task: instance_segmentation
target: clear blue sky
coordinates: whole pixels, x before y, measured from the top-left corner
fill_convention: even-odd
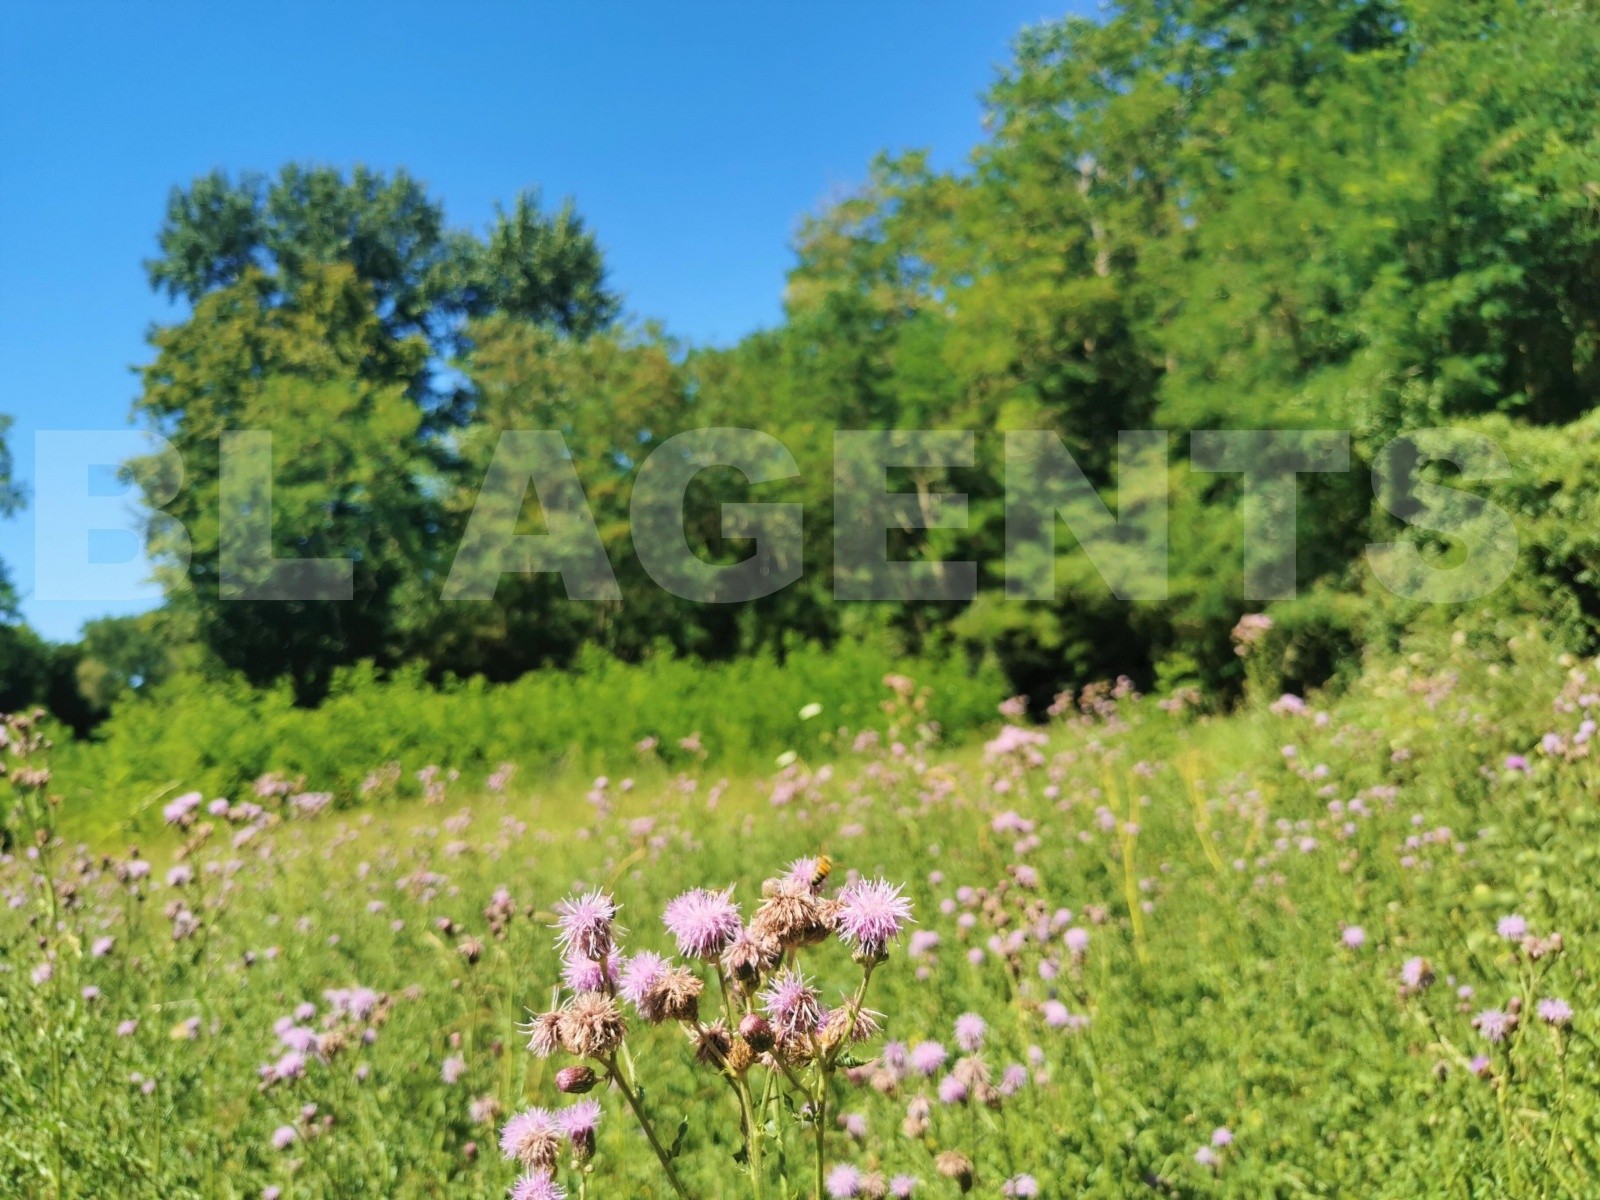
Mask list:
[[[35,431],[125,429],[146,327],[174,313],[147,289],[140,262],[152,253],[167,190],[213,168],[271,170],[288,160],[410,168],[444,202],[452,224],[481,227],[497,201],[537,184],[551,201],[571,194],[599,236],[631,314],[661,318],[676,335],[722,344],[776,320],[797,219],[859,182],[877,151],[928,147],[939,164],[956,165],[982,136],[980,98],[1019,28],[1067,10],[1068,0],[1014,0],[644,4],[625,4],[6,4],[0,16],[0,409],[17,417],[10,439],[24,480],[32,480]],[[22,592],[25,617],[50,638],[70,639],[86,617],[147,607],[149,600],[41,599],[34,591],[34,512],[0,524],[0,555]],[[131,549],[133,539],[98,534],[93,553],[108,562]],[[106,493],[100,481],[62,480],[57,490]]]

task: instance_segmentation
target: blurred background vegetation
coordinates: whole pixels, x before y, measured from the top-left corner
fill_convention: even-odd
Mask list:
[[[952,691],[951,723],[978,722],[1008,690],[1042,703],[1064,686],[1121,673],[1158,690],[1194,685],[1226,699],[1244,683],[1228,634],[1244,612],[1238,478],[1186,471],[1190,429],[1333,428],[1352,430],[1354,470],[1300,480],[1298,597],[1274,606],[1272,636],[1251,662],[1285,689],[1339,683],[1363,653],[1439,616],[1384,593],[1364,566],[1367,543],[1411,538],[1433,556],[1452,547],[1374,502],[1372,456],[1399,432],[1451,423],[1485,432],[1508,451],[1513,475],[1475,487],[1518,518],[1520,568],[1480,609],[1541,616],[1564,645],[1594,650],[1600,609],[1596,388],[1600,378],[1600,25],[1588,4],[1470,0],[1127,0],[1098,21],[1071,18],[1025,30],[987,97],[989,134],[960,171],[936,172],[917,154],[874,162],[860,191],[804,223],[781,324],[719,350],[679,344],[653,323],[623,318],[595,237],[575,210],[521,195],[480,235],[449,226],[442,201],[410,175],[291,164],[272,175],[199,178],[173,192],[148,269],[151,284],[186,303],[184,320],[153,331],[134,417],[182,452],[185,486],[166,508],[194,543],[186,569],[172,556],[171,522],[151,521],[147,540],[168,598],[156,612],[89,623],[75,645],[47,644],[14,619],[0,628],[0,710],[38,703],[98,747],[107,776],[205,778],[206,739],[239,714],[341,703],[347,771],[374,765],[407,722],[418,740],[449,717],[429,696],[510,685],[528,723],[569,705],[541,753],[678,730],[673,708],[696,664],[724,664],[725,742],[753,747],[764,702],[843,704],[859,681],[829,693],[819,655],[842,645],[874,670],[926,660]],[[1118,601],[1064,534],[1054,600],[1017,600],[1003,593],[1003,431],[1055,430],[1115,510],[1117,431],[1172,431],[1171,581],[1164,599]],[[719,607],[676,600],[648,579],[629,540],[628,501],[637,464],[675,432],[710,425],[750,426],[778,436],[801,463],[798,478],[751,487],[728,471],[707,471],[690,492],[690,543],[711,562],[738,561],[749,544],[721,538],[719,504],[746,498],[806,505],[804,577],[761,601]],[[907,534],[905,555],[977,561],[981,591],[971,604],[835,605],[831,569],[832,434],[852,427],[978,430],[978,465],[915,483],[969,493],[969,527]],[[441,588],[500,431],[558,429],[566,439],[622,590],[620,602],[572,602],[555,576],[506,577],[492,602],[442,600]],[[356,597],[349,603],[225,602],[217,594],[218,437],[232,428],[274,433],[274,528],[280,556],[353,558]],[[523,683],[532,672],[578,672],[595,680],[593,695],[551,699],[567,682]],[[662,692],[625,692],[615,664],[644,664]],[[142,487],[161,490],[161,462],[127,465]],[[18,505],[0,457],[0,513]]]

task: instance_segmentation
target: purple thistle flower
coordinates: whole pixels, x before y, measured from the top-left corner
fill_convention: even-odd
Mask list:
[[[520,1177],[512,1186],[509,1193],[512,1200],[565,1200],[567,1193],[549,1174],[541,1172],[533,1172]]]
[[[642,951],[626,959],[621,971],[618,993],[637,1009],[643,999],[670,968],[670,963],[662,956],[650,951]]]
[[[1027,1069],[1022,1064],[1014,1063],[1005,1068],[998,1089],[1003,1096],[1012,1096],[1026,1086],[1029,1078]]]
[[[966,1084],[954,1074],[943,1076],[938,1085],[937,1092],[940,1102],[946,1105],[954,1105],[963,1104],[968,1100],[969,1090]]]
[[[777,974],[760,997],[772,1023],[781,1040],[787,1040],[801,1036],[809,1036],[815,1032],[822,1018],[822,1010],[817,993],[805,977],[792,969],[787,968]]]
[[[554,1116],[546,1108],[534,1107],[512,1116],[503,1127],[500,1140],[501,1153],[508,1159],[516,1159],[529,1166],[547,1166],[556,1146],[565,1138],[565,1131]]]
[[[1527,922],[1521,915],[1511,914],[1501,918],[1497,924],[1497,933],[1503,939],[1509,941],[1518,941],[1527,934]]]
[[[1536,1007],[1537,1014],[1541,1020],[1555,1027],[1565,1027],[1570,1025],[1574,1015],[1572,1007],[1564,1000],[1559,998],[1547,998],[1539,1001]]]
[[[828,1196],[834,1200],[849,1200],[860,1195],[862,1190],[863,1180],[860,1170],[849,1164],[837,1164],[828,1171],[825,1180],[825,1189]]]
[[[966,1053],[975,1053],[982,1048],[987,1030],[986,1022],[979,1014],[968,1012],[957,1017],[954,1026],[954,1035],[956,1043]]]
[[[1002,1194],[1007,1197],[1027,1198],[1036,1197],[1040,1194],[1040,1186],[1035,1177],[1027,1174],[1020,1174],[1006,1181],[1002,1186]]]
[[[607,958],[602,962],[569,954],[564,961],[562,971],[563,980],[569,989],[578,993],[604,991],[608,983],[615,985],[618,978],[611,959]]]
[[[900,1200],[909,1200],[920,1181],[916,1177],[908,1175],[898,1175],[892,1178],[889,1185],[891,1195]]]
[[[907,1060],[912,1069],[925,1076],[932,1076],[942,1068],[948,1057],[945,1047],[937,1042],[923,1041],[910,1050]]]
[[[1080,927],[1073,927],[1066,930],[1062,936],[1062,940],[1074,958],[1082,958],[1087,951],[1090,941],[1090,934],[1088,930]]]
[[[910,901],[902,895],[901,886],[880,879],[857,881],[846,886],[839,894],[838,930],[841,938],[866,957],[875,958],[882,956],[891,942],[899,938],[904,924],[911,920],[912,908]]]
[[[1499,1043],[1514,1029],[1517,1023],[1516,1017],[1503,1011],[1490,1009],[1480,1012],[1473,1020],[1472,1024],[1490,1043]]]
[[[664,911],[663,922],[677,940],[679,952],[685,956],[705,960],[716,960],[741,931],[742,925],[739,908],[731,901],[732,888],[719,892],[696,888],[669,902]]]
[[[441,1073],[442,1081],[447,1085],[455,1085],[467,1071],[467,1064],[463,1057],[457,1055],[448,1057],[442,1062]]]
[[[1358,925],[1346,926],[1341,935],[1341,942],[1348,949],[1358,949],[1365,945],[1366,935],[1364,928]]]
[[[277,1128],[271,1136],[271,1143],[276,1150],[285,1151],[297,1140],[298,1134],[292,1126],[285,1125]]]
[[[1194,1160],[1198,1165],[1208,1168],[1216,1168],[1220,1163],[1220,1158],[1212,1147],[1207,1145],[1199,1148],[1195,1151]]]
[[[597,889],[580,896],[566,899],[554,906],[557,915],[558,945],[566,952],[597,960],[609,954],[614,947],[614,922],[618,907],[610,896]]]
[[[1213,1132],[1211,1139],[1212,1146],[1220,1148],[1226,1147],[1232,1144],[1234,1140],[1234,1134],[1226,1127],[1218,1127]]]
[[[602,1109],[598,1102],[592,1099],[579,1101],[560,1111],[557,1115],[557,1121],[570,1140],[577,1144],[592,1141],[602,1116]]]

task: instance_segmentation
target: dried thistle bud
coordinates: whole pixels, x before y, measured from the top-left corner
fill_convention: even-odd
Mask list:
[[[477,937],[467,937],[458,944],[458,953],[470,964],[476,964],[482,956],[484,949],[483,943]]]
[[[691,972],[681,968],[675,968],[661,974],[647,990],[638,1005],[639,1011],[654,1023],[666,1020],[692,1022],[698,1019],[698,999],[703,989],[703,982]]]
[[[558,1010],[539,1014],[525,1027],[529,1035],[528,1049],[540,1058],[548,1058],[562,1047],[560,1030],[561,1014]]]
[[[764,1017],[756,1013],[749,1013],[740,1021],[739,1034],[756,1053],[765,1053],[771,1050],[775,1043],[776,1039],[772,1026]]]
[[[555,1079],[557,1089],[564,1094],[580,1095],[588,1093],[596,1084],[596,1076],[593,1070],[586,1066],[579,1065],[564,1068],[557,1073]]]
[[[739,933],[724,953],[722,961],[724,967],[743,987],[753,988],[764,974],[771,970],[782,959],[783,945],[774,937],[753,925]]]
[[[753,1065],[756,1059],[756,1054],[748,1043],[741,1039],[735,1039],[727,1055],[727,1066],[736,1074],[743,1074]]]
[[[884,1175],[880,1172],[874,1171],[864,1175],[861,1180],[859,1195],[866,1200],[883,1200],[889,1193],[888,1183]]]
[[[583,993],[574,998],[560,1013],[557,1028],[561,1047],[574,1056],[600,1058],[607,1056],[621,1044],[626,1034],[626,1026],[619,1008],[611,998],[599,993]]]
[[[970,1158],[963,1154],[955,1151],[944,1151],[935,1158],[935,1169],[941,1175],[954,1181],[963,1193],[970,1191],[974,1181],[974,1166]]]
[[[702,1028],[695,1032],[694,1037],[696,1059],[702,1064],[720,1068],[726,1063],[733,1044],[731,1036],[723,1024],[719,1022]]]

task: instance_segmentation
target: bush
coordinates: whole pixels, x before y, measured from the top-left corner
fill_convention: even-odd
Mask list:
[[[475,679],[432,686],[417,668],[383,677],[368,664],[339,673],[327,698],[317,708],[297,708],[288,684],[262,690],[236,678],[176,677],[146,696],[121,702],[93,739],[64,745],[57,757],[56,786],[67,801],[68,821],[92,828],[148,828],[161,802],[175,791],[199,789],[209,796],[241,797],[264,773],[278,773],[344,801],[358,796],[368,774],[393,762],[400,767],[399,790],[416,790],[416,772],[430,765],[478,783],[504,762],[548,773],[601,769],[640,760],[639,743],[655,739],[645,758],[669,767],[700,760],[738,768],[769,764],[782,751],[825,757],[844,732],[887,728],[885,675],[911,676],[928,693],[918,718],[946,734],[962,733],[992,719],[1006,688],[998,668],[956,656],[909,660],[874,642],[861,641],[823,649],[811,646],[714,665],[662,656],[629,666],[594,651],[573,671],[538,671],[503,685]],[[801,716],[809,704],[822,706],[814,717]],[[696,734],[699,749],[679,745]]]

